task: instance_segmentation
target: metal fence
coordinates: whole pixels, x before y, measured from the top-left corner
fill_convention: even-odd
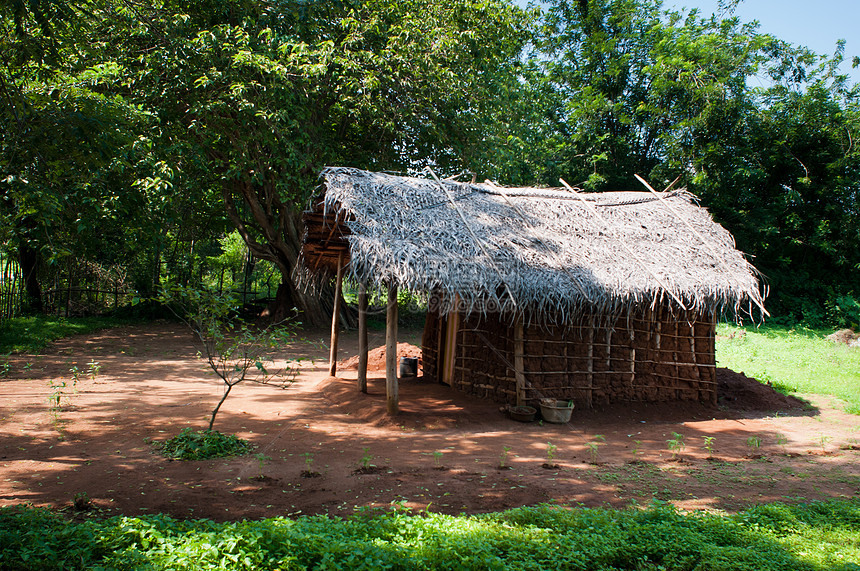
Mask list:
[[[130,304],[136,294],[123,267],[106,267],[83,260],[69,260],[64,264],[52,267],[49,274],[42,274],[42,306],[45,314],[64,316],[83,316],[104,314]],[[0,322],[21,314],[25,301],[24,279],[20,267],[15,259],[0,252]],[[224,284],[223,273],[217,285],[220,292],[232,289],[243,304],[260,302],[274,297],[280,278],[278,271],[264,271],[252,275],[247,270],[244,279],[237,284]],[[253,268],[252,264],[245,268]]]

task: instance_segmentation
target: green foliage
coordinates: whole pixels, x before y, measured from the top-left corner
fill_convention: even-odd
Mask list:
[[[547,462],[551,464],[553,461],[557,452],[558,447],[550,442],[547,442],[546,451]]]
[[[594,436],[592,440],[587,442],[586,443],[591,463],[593,464],[597,462],[600,456],[599,447],[602,444],[606,442],[605,436],[599,434]]]
[[[718,365],[742,372],[761,381],[770,381],[775,388],[791,392],[829,394],[848,401],[846,410],[855,411],[860,410],[860,351],[840,344],[832,343],[824,338],[832,331],[817,330],[766,324],[759,327],[740,327],[723,324],[717,328],[716,355]]]
[[[127,324],[133,321],[109,317],[68,318],[51,316],[31,316],[6,319],[0,325],[0,353],[38,353],[53,341],[73,335],[82,334]]]
[[[706,436],[704,438],[703,447],[707,453],[709,458],[713,456],[714,448],[715,437]]]
[[[684,435],[676,432],[672,432],[672,438],[667,440],[667,445],[668,449],[672,452],[672,458],[673,460],[677,458],[677,455],[684,451],[686,447]]]
[[[830,312],[832,320],[836,326],[856,328],[860,327],[860,303],[849,294],[844,296],[837,296],[833,301]]]
[[[335,569],[561,569],[608,571],[614,569],[663,569],[670,571],[709,569],[772,571],[849,571],[860,556],[860,505],[855,499],[791,506],[770,503],[733,516],[696,513],[682,514],[670,506],[656,504],[645,510],[573,509],[544,505],[476,516],[450,516],[433,513],[412,515],[402,509],[344,519],[319,516],[219,523],[207,520],[183,521],[159,515],[70,522],[54,514],[33,508],[0,508],[0,564],[9,569],[212,569],[257,570],[322,568]]]
[[[226,435],[217,431],[205,430],[195,431],[188,427],[181,430],[179,434],[165,441],[159,445],[160,453],[166,457],[184,460],[200,460],[248,454],[251,450],[251,444],[233,435]]]
[[[503,446],[503,450],[500,454],[499,463],[499,468],[507,468],[506,464],[511,447],[509,446]]]
[[[375,466],[372,464],[374,457],[370,452],[370,448],[364,448],[362,455],[360,459],[360,467],[365,470],[370,468]]]

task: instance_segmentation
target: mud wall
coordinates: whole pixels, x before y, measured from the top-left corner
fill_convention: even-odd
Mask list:
[[[573,399],[578,406],[593,406],[614,402],[691,400],[716,404],[714,340],[715,323],[712,318],[687,312],[671,312],[666,308],[645,310],[635,315],[612,319],[604,316],[585,315],[565,327],[529,324],[523,328],[523,366],[526,403],[535,404],[542,398]],[[516,404],[515,348],[513,319],[471,317],[460,320],[457,335],[456,357],[451,384],[459,390],[502,403]],[[425,374],[433,376],[439,373],[434,358],[439,349],[425,343]],[[438,339],[438,324],[445,321],[436,319],[435,334],[424,338]]]

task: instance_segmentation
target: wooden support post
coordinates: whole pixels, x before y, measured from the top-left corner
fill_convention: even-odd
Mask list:
[[[459,313],[456,309],[447,315],[447,320],[445,337],[444,355],[443,370],[441,378],[443,383],[453,386],[453,381],[455,369],[456,354],[458,349],[457,342],[457,338],[459,330]],[[459,304],[459,297],[455,295],[455,309]]]
[[[587,405],[589,409],[593,408],[594,376],[594,357],[593,353],[594,347],[594,333],[595,321],[593,317],[590,320],[590,326],[587,331],[587,338],[586,357],[587,361],[586,365],[588,390],[587,395]]]
[[[393,416],[397,414],[399,410],[397,366],[397,324],[398,316],[397,293],[397,287],[389,284],[388,295],[386,325],[386,379],[387,411],[389,415]]]
[[[367,393],[368,340],[367,319],[368,298],[366,283],[360,282],[358,292],[358,333],[359,351],[358,374],[358,387],[361,392]]]
[[[514,362],[516,385],[516,398],[517,406],[526,405],[525,390],[524,355],[524,333],[523,320],[522,316],[518,316],[516,320],[514,331]]]
[[[629,355],[630,393],[631,399],[633,395],[635,382],[636,351],[635,346],[635,330],[632,318],[628,318],[629,333],[630,351]]]
[[[339,338],[339,318],[342,294],[343,266],[343,252],[338,254],[338,261],[333,313],[332,320],[329,371],[329,376],[336,376],[338,342]]]

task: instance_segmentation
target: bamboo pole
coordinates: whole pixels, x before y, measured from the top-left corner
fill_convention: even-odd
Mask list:
[[[526,404],[525,399],[525,392],[526,384],[524,370],[524,361],[523,357],[524,351],[524,334],[523,319],[521,315],[516,318],[514,333],[514,370],[516,381],[516,398],[517,406],[522,406]]]
[[[337,272],[334,304],[332,318],[330,354],[329,371],[329,376],[336,376],[338,342],[339,340],[339,318],[342,294],[341,294],[343,275],[343,253],[339,253],[338,258]]]
[[[389,285],[388,290],[388,296],[386,326],[386,381],[387,411],[390,416],[395,416],[399,410],[397,367],[397,322],[398,318],[397,289],[396,285]]]
[[[591,322],[591,326],[587,332],[587,382],[588,387],[587,398],[587,405],[589,409],[593,408],[594,375],[593,371],[594,367],[594,342],[594,320],[592,317]]]
[[[368,346],[367,313],[368,303],[367,284],[361,281],[358,291],[358,330],[359,352],[358,375],[357,381],[359,390],[363,393],[367,393],[367,384]]]
[[[631,391],[635,383],[636,373],[635,374],[636,362],[635,333],[633,327],[632,320],[627,320],[630,327],[629,331],[630,351],[630,361],[629,365],[630,383]]]

